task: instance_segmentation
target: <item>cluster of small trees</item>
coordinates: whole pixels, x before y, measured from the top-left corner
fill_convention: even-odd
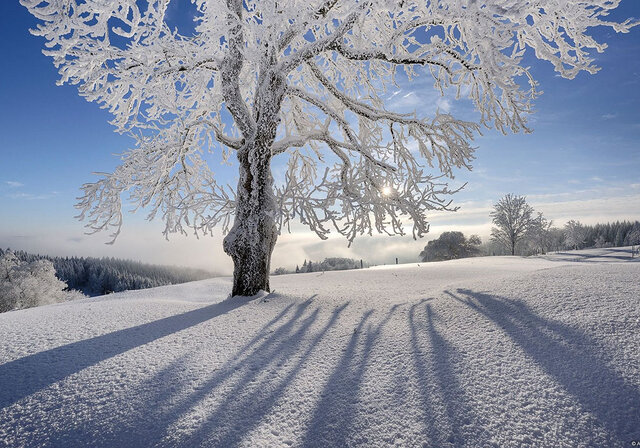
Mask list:
[[[429,241],[420,254],[421,261],[439,261],[483,255],[526,255],[543,254],[550,251],[572,249],[631,246],[640,245],[640,221],[617,221],[613,223],[585,225],[575,220],[568,221],[563,228],[553,227],[553,222],[528,204],[525,197],[512,194],[507,194],[496,203],[490,215],[493,223],[490,240],[483,245],[476,234],[467,238],[459,231],[445,232],[437,239]]]
[[[598,224],[591,226],[585,225],[575,220],[568,221],[563,228],[554,227],[552,221],[545,218],[542,213],[535,211],[526,201],[526,197],[508,194],[495,203],[491,216],[494,226],[491,231],[491,239],[492,247],[488,250],[493,254],[506,252],[512,255],[530,255],[568,249],[578,249],[592,247],[610,247],[631,246],[640,244],[640,222],[619,221],[614,223]]]
[[[274,271],[274,275],[279,275],[293,273],[302,273],[319,272],[339,270],[359,269],[365,265],[361,261],[349,258],[339,257],[330,257],[325,259],[321,262],[316,262],[304,260],[302,266],[297,265],[295,271],[286,270],[286,268],[280,267]]]
[[[58,279],[65,283],[69,289],[79,290],[88,295],[93,296],[128,290],[142,289],[172,284],[176,284],[199,280],[212,277],[211,273],[202,270],[165,266],[151,265],[129,260],[124,260],[112,258],[72,257],[53,257],[29,254],[22,251],[16,251],[14,255],[20,261],[30,263],[41,260],[51,263]],[[0,255],[7,251],[0,250]]]
[[[85,296],[76,291],[66,291],[67,284],[56,277],[54,267],[51,261],[43,259],[36,259],[32,261],[21,261],[11,250],[0,251],[0,312],[22,309],[53,303],[65,301]]]

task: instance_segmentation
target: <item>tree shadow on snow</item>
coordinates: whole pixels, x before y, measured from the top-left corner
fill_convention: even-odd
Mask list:
[[[478,427],[477,418],[458,379],[457,364],[461,359],[455,347],[443,337],[434,324],[439,318],[430,305],[423,301],[410,307],[408,316],[411,341],[412,360],[418,383],[420,405],[427,435],[433,446],[464,446],[468,441],[465,431],[473,427],[477,433]],[[424,305],[425,314],[418,314]],[[427,342],[428,346],[424,348],[421,342]]]
[[[639,257],[632,257],[631,248],[607,248],[605,249],[599,249],[600,252],[592,253],[586,252],[560,251],[545,255],[541,255],[538,257],[551,261],[564,262],[568,261],[581,262],[586,262],[594,260],[597,262],[620,262],[637,261]]]
[[[201,381],[184,372],[188,355],[183,355],[139,387],[139,399],[132,407],[134,411],[124,416],[93,416],[88,427],[80,434],[77,428],[68,433],[65,428],[49,436],[56,446],[62,446],[68,441],[85,441],[94,446],[210,446],[228,447],[237,445],[245,435],[268,417],[289,386],[294,381],[314,350],[338,320],[348,303],[336,308],[326,317],[320,319],[321,308],[312,306],[313,297],[295,306],[290,304],[257,332],[255,336],[222,365]]]
[[[584,410],[591,413],[606,430],[617,444],[623,445],[640,438],[640,393],[637,388],[629,384],[613,369],[604,361],[602,355],[598,353],[599,345],[591,338],[583,333],[557,321],[545,319],[538,315],[522,301],[481,293],[466,289],[458,289],[456,294],[446,291],[452,298],[468,306],[497,324],[517,344],[549,375],[570,394],[576,398]],[[586,440],[579,441],[588,444]]]
[[[31,355],[0,365],[0,408],[7,407],[28,396],[50,386],[56,382],[100,362],[135,348],[230,312],[254,299],[250,297],[234,297],[224,301],[200,308],[181,314],[168,317],[147,323],[72,343]]]
[[[373,310],[366,311],[350,338],[344,352],[334,370],[324,386],[305,435],[302,447],[310,447],[347,446],[351,435],[352,423],[356,413],[360,388],[364,379],[365,372],[375,343],[380,336],[383,328],[388,322],[396,311],[399,305],[394,305],[380,322],[375,325],[367,322],[373,314]],[[359,437],[367,437],[364,433]]]

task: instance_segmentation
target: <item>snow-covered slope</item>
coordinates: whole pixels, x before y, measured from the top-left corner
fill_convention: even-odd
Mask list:
[[[436,263],[378,267],[359,271],[317,273],[272,277],[273,293],[263,297],[226,299],[232,283],[224,278],[83,300],[0,315],[0,446],[115,447],[170,446],[312,446],[483,447],[488,446],[627,447],[640,438],[640,263],[603,258],[602,253],[583,251],[537,258],[491,257]]]

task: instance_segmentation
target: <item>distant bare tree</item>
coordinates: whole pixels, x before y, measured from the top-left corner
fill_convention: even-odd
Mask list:
[[[511,255],[515,255],[515,248],[517,243],[524,237],[535,222],[533,216],[534,210],[526,201],[525,197],[511,194],[507,194],[494,205],[494,209],[490,215],[495,226],[491,231],[491,238],[495,241],[509,248],[511,252]]]
[[[548,250],[558,251],[564,248],[565,242],[564,232],[563,229],[556,227],[552,227],[549,229],[550,245],[550,249]]]

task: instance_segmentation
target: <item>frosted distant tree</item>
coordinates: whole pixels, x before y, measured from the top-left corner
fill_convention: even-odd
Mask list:
[[[515,255],[515,250],[516,246],[527,234],[535,223],[535,218],[533,216],[534,210],[526,201],[525,197],[511,194],[507,194],[494,205],[494,209],[490,215],[495,226],[491,231],[491,238],[509,249],[512,255]]]
[[[565,238],[565,242],[569,247],[573,247],[575,249],[579,249],[584,243],[586,238],[587,230],[579,221],[571,220],[566,223],[564,228]]]
[[[603,235],[599,235],[594,241],[594,247],[599,248],[607,247],[608,246],[606,245],[611,243],[607,243],[604,236]]]
[[[167,235],[174,232],[210,233],[217,224],[227,231],[223,248],[235,262],[233,294],[253,295],[260,289],[269,290],[270,257],[279,233],[295,217],[324,239],[332,228],[350,241],[360,234],[378,232],[404,235],[403,216],[410,221],[414,238],[428,232],[427,211],[450,209],[449,189],[440,176],[453,177],[453,168],[469,168],[474,155],[470,141],[481,126],[494,127],[503,132],[526,130],[526,117],[537,94],[535,82],[522,61],[526,48],[532,48],[538,58],[551,62],[562,77],[573,78],[581,71],[596,72],[591,54],[607,48],[587,34],[588,28],[604,25],[624,33],[635,24],[606,22],[606,15],[619,4],[619,0],[548,0],[537,2],[446,0],[193,0],[193,31],[182,33],[170,26],[167,11],[171,0],[19,0],[41,21],[33,33],[46,39],[45,54],[52,57],[64,83],[77,85],[81,95],[111,111],[116,131],[133,135],[137,145],[122,155],[122,165],[96,182],[86,185],[78,207],[93,232],[112,228],[116,239],[122,223],[122,196],[128,191],[128,203],[149,209],[149,219],[161,214]],[[480,114],[478,123],[463,121],[439,110],[430,118],[387,110],[385,102],[398,77],[430,76],[437,91],[471,99]],[[216,155],[225,162],[235,155],[240,173],[236,189],[218,182],[207,164]],[[282,185],[274,187],[270,163],[275,158],[286,158],[287,168]]]
[[[12,251],[5,251],[0,258],[0,312],[16,309],[23,309],[65,300],[69,296],[64,290],[67,285],[56,278],[52,261],[39,259],[31,262],[21,262]]]
[[[479,235],[472,235],[467,239],[462,232],[456,231],[449,231],[441,234],[439,238],[428,242],[420,254],[421,260],[425,262],[434,261],[450,260],[475,256],[479,254],[481,241]]]
[[[549,228],[550,246],[550,250],[557,251],[562,250],[565,246],[565,237],[563,228],[554,227]]]
[[[552,245],[552,236],[550,230],[553,224],[553,221],[546,219],[542,213],[538,212],[536,217],[532,220],[528,231],[526,237],[534,253],[546,253]]]
[[[633,259],[635,253],[638,252],[640,253],[640,247],[637,251],[635,246],[640,246],[640,225],[636,224],[629,233],[627,239],[628,237],[628,244],[631,245],[631,254]]]

